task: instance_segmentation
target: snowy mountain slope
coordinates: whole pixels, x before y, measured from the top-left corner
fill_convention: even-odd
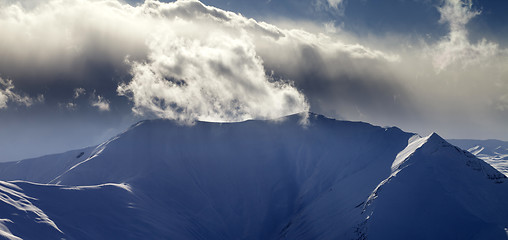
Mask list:
[[[496,140],[477,140],[455,139],[449,140],[449,142],[463,149],[467,150],[479,158],[485,161],[494,167],[501,172],[506,176],[508,176],[508,142]]]
[[[333,185],[337,185],[333,199],[344,201],[344,208],[352,208],[366,198],[370,192],[390,171],[389,166],[399,151],[404,148],[410,135],[396,128],[382,128],[363,123],[344,122],[328,119],[313,114],[307,127],[299,125],[299,116],[293,116],[282,122],[264,121],[252,121],[230,124],[199,123],[191,127],[178,125],[171,121],[163,120],[145,121],[105,145],[99,154],[78,165],[57,179],[54,183],[69,185],[90,185],[111,182],[125,182],[147,199],[165,199],[151,204],[154,217],[159,217],[161,209],[166,209],[168,213],[181,212],[185,217],[170,215],[160,216],[161,221],[172,222],[175,229],[189,229],[188,238],[196,238],[195,232],[214,238],[226,237],[230,239],[267,239],[278,238],[286,231],[292,229],[289,223],[301,212],[309,211],[314,212],[309,206],[329,192]],[[349,221],[344,221],[338,213],[334,218],[330,219],[312,234],[320,234],[333,230],[330,234],[339,234],[332,225],[348,225]],[[358,192],[351,196],[348,195],[351,189],[346,182],[360,182],[357,187]],[[370,174],[368,178],[360,177],[365,174]]]
[[[50,155],[18,161],[12,162],[4,162],[0,163],[0,180],[8,181],[13,180],[20,180],[41,183],[49,183],[49,182],[62,174],[70,168],[80,162],[89,157],[95,147],[90,147],[82,149],[74,150],[63,153]]]
[[[436,134],[432,134],[428,137],[415,139],[394,163],[391,175],[380,184],[369,198],[365,207],[366,222],[363,226],[363,233],[370,239],[431,239],[438,235],[442,239],[507,239],[508,209],[507,205],[508,195],[506,177],[489,165],[471,154],[448,143]]]
[[[67,187],[63,186],[43,185],[17,181],[13,182],[6,182],[0,181],[0,210],[2,218],[0,225],[0,237],[7,239],[135,239],[141,239],[149,234],[152,229],[141,224],[138,220],[141,216],[132,204],[134,196],[128,186],[119,184],[107,184],[96,186]]]
[[[418,226],[429,231],[421,238],[434,239],[449,237],[452,231],[465,240],[487,233],[496,239],[508,239],[502,231],[508,224],[508,186],[501,174],[480,160],[450,145],[436,135],[424,138],[393,128],[383,128],[364,123],[339,121],[310,113],[309,125],[301,126],[298,114],[276,121],[249,121],[238,123],[214,123],[198,122],[193,126],[183,126],[168,120],[153,120],[140,122],[121,134],[90,151],[87,158],[81,158],[51,182],[58,185],[45,185],[22,182],[10,182],[31,199],[31,203],[46,214],[61,231],[65,239],[108,239],[119,236],[123,239],[358,239],[365,237],[374,239],[393,236],[387,239],[403,239]],[[23,222],[13,220],[3,227],[16,236],[30,236],[29,230]],[[449,221],[439,220],[440,215],[446,216]],[[0,210],[0,216],[7,216]]]
[[[34,198],[28,196],[23,192],[21,188],[14,184],[6,182],[0,181],[0,211],[1,215],[0,224],[0,238],[5,239],[19,240],[20,238],[17,232],[23,232],[25,238],[35,239],[42,236],[47,239],[57,239],[63,236],[62,232],[48,216],[39,208],[33,204]]]

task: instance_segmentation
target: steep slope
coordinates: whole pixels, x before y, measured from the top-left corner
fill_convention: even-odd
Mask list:
[[[508,223],[508,208],[506,204],[508,196],[506,177],[489,165],[469,153],[449,144],[435,133],[425,138],[414,138],[408,146],[397,158],[392,167],[392,174],[379,185],[369,198],[365,206],[364,213],[367,219],[362,226],[363,233],[370,239],[431,239],[438,235],[441,239],[506,239]]]
[[[139,221],[140,213],[132,204],[134,196],[127,185],[115,184],[107,184],[95,186],[87,186],[71,187],[48,185],[43,185],[17,181],[13,182],[6,182],[0,181],[0,211],[2,218],[0,225],[0,239],[11,239],[15,240],[22,239],[142,239],[150,235],[153,229]]]
[[[22,182],[8,182],[24,194],[31,204],[45,214],[59,229],[48,228],[51,233],[69,239],[154,239],[360,239],[407,239],[411,237],[433,239],[457,236],[466,239],[489,236],[495,239],[507,239],[504,229],[508,224],[508,187],[503,175],[472,155],[450,145],[435,134],[425,138],[393,128],[376,127],[366,123],[339,121],[310,113],[308,125],[302,125],[298,114],[274,121],[249,121],[238,123],[214,123],[198,122],[193,126],[183,126],[168,120],[152,120],[140,122],[121,134],[90,151],[72,165],[50,173],[51,177],[39,178],[57,185],[45,185]],[[31,239],[29,227],[22,221],[12,219],[3,226],[4,233]],[[62,154],[55,159],[66,159]]]
[[[8,181],[13,180],[20,180],[41,183],[48,183],[65,172],[70,168],[80,162],[89,157],[95,147],[89,147],[81,149],[74,150],[63,153],[50,155],[18,161],[12,162],[6,162],[0,163],[0,180]]]
[[[59,239],[64,235],[54,222],[38,207],[33,204],[34,198],[26,195],[21,188],[14,184],[0,181],[0,211],[1,215],[0,224],[0,238],[3,239],[16,240],[23,239],[19,237],[30,239],[35,239],[39,238],[44,239]]]
[[[508,176],[508,142],[496,140],[478,140],[456,139],[449,140],[449,142],[463,149],[467,150],[479,158],[485,161],[494,167],[501,172],[506,176]]]

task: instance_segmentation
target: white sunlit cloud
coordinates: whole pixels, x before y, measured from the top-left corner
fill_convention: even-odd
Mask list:
[[[70,111],[76,111],[78,109],[78,105],[75,103],[73,102],[61,103],[62,102],[58,103],[58,107],[61,109],[67,110]]]
[[[131,61],[133,80],[118,87],[119,94],[129,97],[134,103],[133,110],[137,113],[150,112],[162,117],[179,120],[185,122],[191,122],[196,119],[211,121],[235,121],[256,118],[274,118],[309,110],[304,96],[288,82],[275,81],[266,75],[262,59],[257,55],[248,31],[264,33],[271,37],[278,37],[281,33],[272,26],[264,26],[235,14],[206,6],[196,1],[182,1],[174,4],[153,3],[144,5],[144,12],[165,19],[152,37],[148,41],[149,54],[148,61],[142,62]],[[204,26],[208,31],[201,31]]]
[[[79,87],[74,89],[73,92],[72,100],[65,103],[61,103],[63,102],[58,103],[59,108],[64,109],[71,111],[75,111],[78,109],[78,105],[75,101],[79,98],[84,97],[82,96],[86,95],[86,90],[83,88]],[[96,98],[95,93],[93,93],[91,97],[91,106],[96,107],[101,111],[108,111],[109,109],[109,103],[100,97],[101,98]]]
[[[434,67],[440,72],[449,66],[455,64],[460,64],[465,67],[473,64],[477,64],[484,60],[494,56],[499,53],[498,44],[483,39],[479,42],[475,44],[470,43],[468,39],[468,32],[466,25],[471,19],[480,14],[481,12],[473,10],[471,0],[461,1],[463,0],[446,0],[443,6],[439,7],[438,9],[441,14],[440,23],[449,25],[450,33],[440,41],[439,41],[432,51]]]
[[[65,104],[65,108],[67,108],[69,110],[73,111],[77,109],[77,104],[71,102],[67,102],[69,103]]]
[[[312,0],[312,3],[314,7],[317,12],[323,11],[324,12],[331,13],[332,15],[336,15],[340,16],[344,15],[344,0]]]
[[[76,99],[80,97],[81,96],[83,96],[86,92],[87,91],[83,88],[76,88],[75,87],[74,92],[73,98]]]
[[[344,0],[327,0],[328,4],[334,8],[336,8],[336,9],[340,7]]]
[[[25,96],[15,92],[14,87],[12,80],[0,78],[0,109],[4,109],[8,107],[7,103],[12,102],[25,106],[29,106],[33,104],[34,100],[27,96]],[[39,95],[38,99],[43,101],[43,95]]]
[[[110,111],[110,102],[102,96],[100,95],[96,95],[98,96],[92,96],[91,105],[91,106],[95,107],[100,111],[104,111],[102,112],[109,111]],[[72,105],[68,105],[68,107],[71,107],[75,108],[77,106],[74,104]]]

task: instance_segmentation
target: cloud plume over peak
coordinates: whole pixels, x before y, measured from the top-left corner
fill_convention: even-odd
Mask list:
[[[186,0],[167,4],[150,1],[141,6],[145,13],[163,19],[154,30],[156,34],[147,39],[149,52],[147,61],[127,61],[131,66],[132,81],[119,85],[117,90],[120,95],[128,97],[134,103],[133,112],[140,114],[151,113],[157,116],[188,122],[196,120],[219,121],[236,121],[255,118],[273,118],[304,111],[308,111],[309,107],[304,96],[289,82],[277,81],[266,75],[262,60],[257,54],[249,34],[261,34],[274,39],[281,37],[282,33],[272,26],[258,23],[233,13],[206,6],[199,2]],[[207,27],[208,31],[202,31],[203,25]]]
[[[308,111],[309,107],[304,97],[289,81],[275,80],[266,75],[262,59],[257,55],[252,39],[252,35],[262,35],[275,40],[285,36],[275,26],[249,19],[234,13],[207,6],[198,1],[184,0],[168,3],[150,0],[135,7],[112,0],[102,1],[88,1],[82,0],[62,1],[50,0],[26,8],[19,4],[4,3],[0,11],[0,24],[5,27],[3,31],[7,37],[0,41],[0,48],[12,58],[1,58],[6,64],[1,64],[0,71],[32,81],[33,77],[26,77],[24,69],[29,68],[43,76],[37,81],[55,81],[59,79],[71,80],[84,71],[82,75],[90,77],[77,79],[77,84],[86,81],[97,81],[88,66],[111,66],[132,75],[132,79],[118,82],[118,94],[132,100],[134,113],[148,114],[190,122],[197,119],[216,121],[235,121],[253,118],[272,118],[303,111]],[[94,101],[94,105],[103,111],[108,110],[104,101]],[[83,92],[75,92],[75,99]],[[28,38],[21,36],[26,33],[31,34]],[[23,47],[11,48],[15,45]]]
[[[272,118],[309,110],[304,96],[295,89],[291,84],[282,82],[275,82],[266,74],[261,60],[256,54],[254,47],[246,36],[240,36],[236,38],[229,37],[223,33],[210,31],[204,36],[188,38],[184,37],[180,34],[166,32],[162,37],[153,40],[150,44],[151,53],[148,61],[143,63],[133,62],[132,74],[134,78],[129,83],[120,85],[118,89],[119,94],[127,96],[134,102],[133,110],[137,113],[151,112],[161,117],[176,119],[187,122],[195,119],[213,121],[235,121],[256,118]],[[183,30],[189,27],[181,26]]]

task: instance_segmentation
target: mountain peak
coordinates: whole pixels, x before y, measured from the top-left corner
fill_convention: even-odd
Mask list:
[[[465,151],[450,144],[437,134],[433,133],[426,137],[414,136],[409,140],[406,148],[399,153],[392,165],[392,173],[378,185],[369,197],[363,210],[369,215],[362,227],[364,233],[373,235],[378,239],[409,239],[419,236],[427,236],[434,235],[439,232],[440,239],[447,239],[454,238],[463,239],[470,238],[471,235],[461,231],[466,226],[477,233],[477,239],[506,239],[504,226],[498,228],[491,226],[487,228],[486,219],[497,219],[501,222],[508,222],[508,208],[499,208],[501,203],[500,199],[508,199],[508,191],[502,190],[507,188],[505,176],[483,161]],[[450,222],[455,222],[447,227],[441,228]],[[437,212],[430,209],[443,209]],[[418,216],[427,216],[424,218]]]
[[[495,180],[495,182],[502,182],[505,177],[504,175],[482,160],[477,158],[472,154],[449,143],[436,133],[433,133],[426,137],[415,135],[409,139],[407,147],[399,153],[392,164],[391,168],[392,174],[396,174],[399,171],[408,166],[416,164],[423,166],[439,169],[449,168],[451,172],[451,169],[457,169],[466,166],[468,168],[481,173],[489,179]]]
[[[427,141],[430,141],[435,142],[433,141],[445,142],[445,140],[439,135],[435,132],[431,133],[429,136],[425,137],[427,138]]]
[[[426,137],[422,137],[417,134],[413,135],[408,141],[407,147],[399,153],[392,164],[391,171],[392,169],[392,173],[406,166],[411,157],[421,151],[433,152],[437,151],[440,147],[449,145],[444,139],[440,137],[437,133],[434,132]]]
[[[464,152],[464,151],[454,146],[449,143],[439,135],[434,132],[421,140],[424,142],[421,147],[418,151],[424,151],[427,153],[435,153],[444,149],[451,148],[459,152]]]

